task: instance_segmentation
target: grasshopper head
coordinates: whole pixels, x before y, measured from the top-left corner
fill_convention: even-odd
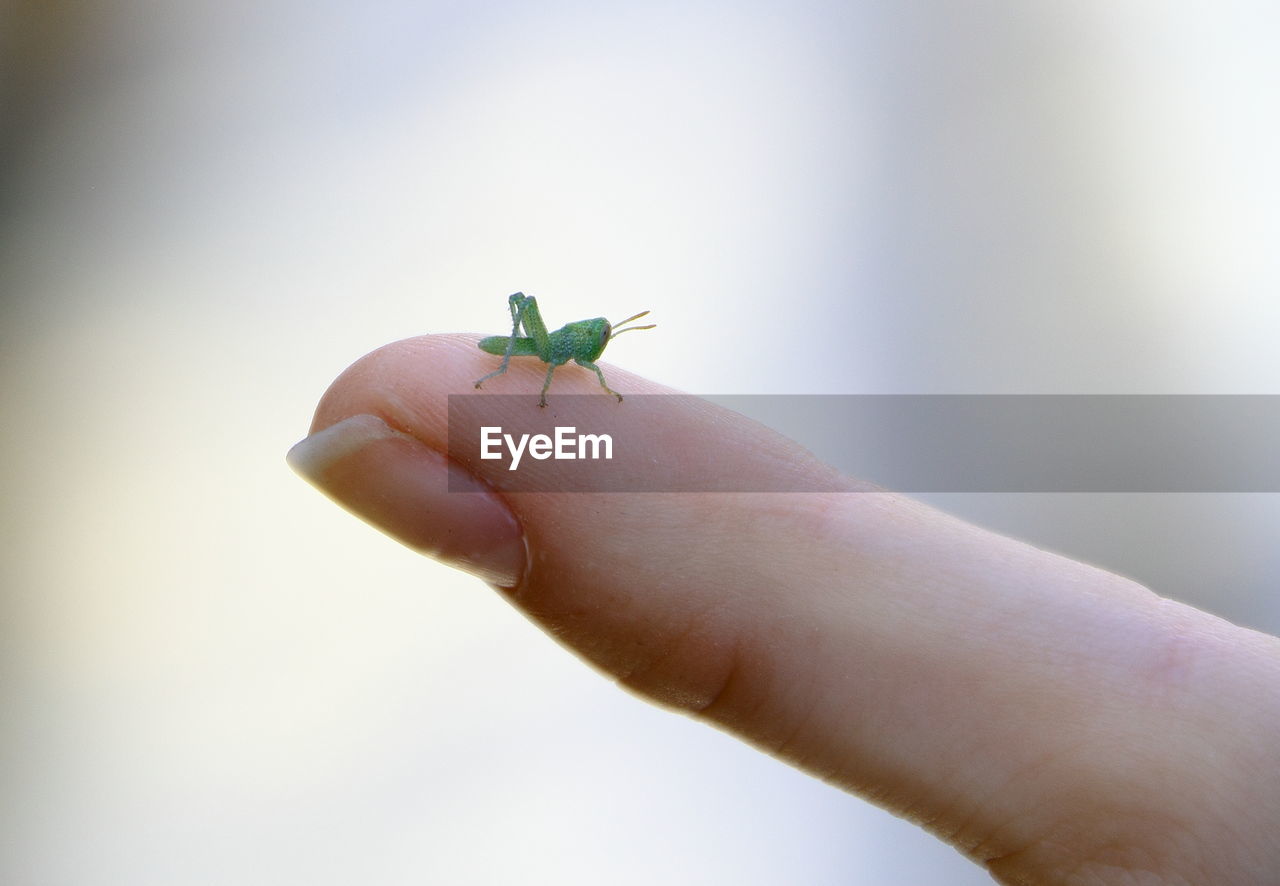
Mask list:
[[[591,361],[598,359],[609,342],[624,332],[653,328],[655,324],[622,328],[624,324],[650,313],[646,311],[626,319],[618,324],[612,324],[606,319],[602,317],[570,324],[564,328],[573,330],[573,334],[577,343],[574,355]]]

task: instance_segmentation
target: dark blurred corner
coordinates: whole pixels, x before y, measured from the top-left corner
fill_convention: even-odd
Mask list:
[[[96,64],[93,54],[93,22],[101,16],[100,4],[70,0],[9,0],[0,6],[0,93],[0,217],[7,217],[13,209],[13,201],[21,185],[22,170],[40,143],[37,137],[53,115],[71,99],[77,89],[91,74]]]

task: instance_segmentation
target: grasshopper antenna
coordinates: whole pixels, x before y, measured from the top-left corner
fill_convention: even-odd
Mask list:
[[[636,320],[649,314],[650,310],[646,310],[625,319],[617,324],[613,325],[610,336],[610,340],[625,332],[642,330],[655,328],[657,324],[652,324],[622,328],[625,324]]]

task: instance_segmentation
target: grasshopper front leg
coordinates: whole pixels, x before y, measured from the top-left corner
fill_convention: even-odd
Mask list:
[[[549,363],[543,386],[541,390],[539,406],[545,408],[547,405],[546,395],[552,381],[553,374],[556,367],[556,363]]]
[[[575,362],[579,365],[594,371],[598,378],[603,389],[608,393],[616,397],[618,402],[622,402],[623,396],[607,386],[602,372],[598,365],[593,362],[575,358]],[[550,380],[550,374],[548,374],[548,385]],[[544,402],[546,388],[544,386]]]

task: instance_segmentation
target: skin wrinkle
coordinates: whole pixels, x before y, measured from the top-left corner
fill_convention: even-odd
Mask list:
[[[725,658],[726,664],[720,676],[706,695],[696,703],[687,706],[686,710],[696,718],[715,723],[730,724],[731,720],[720,717],[719,713],[722,708],[729,706],[735,689],[741,681],[743,672],[742,659],[737,643],[731,645]]]
[[[698,630],[697,617],[681,618],[684,627],[671,634],[665,633],[635,638],[632,647],[640,652],[629,666],[622,668],[616,676],[616,682],[637,694],[658,698],[663,696],[664,682],[655,679],[676,656],[686,640]],[[654,638],[660,642],[654,643]]]
[[[798,713],[795,706],[800,695],[811,695],[811,681],[782,677],[786,646],[779,652],[778,646],[752,638],[742,638],[737,645],[737,676],[742,686],[727,686],[713,702],[703,707],[697,714],[705,720],[742,733],[744,724],[767,724],[763,729],[758,725],[745,736],[752,745],[776,756],[781,756],[786,749],[780,746],[785,742],[777,733],[798,735],[804,726],[803,706]],[[780,697],[778,690],[779,686],[806,687],[803,694],[795,688]],[[785,758],[794,763],[799,759],[796,754]],[[754,650],[748,660],[746,650]]]
[[[1067,827],[1073,838],[1061,841],[1080,847],[1082,837],[1089,833],[1077,824],[1081,820],[1111,822],[1112,839],[1122,845],[1142,847],[1147,833],[1167,834],[1187,830],[1186,825],[1161,801],[1161,785],[1168,783],[1170,751],[1161,744],[1161,753],[1153,757],[1147,754],[1145,746],[1119,731],[1098,737],[1086,734],[1067,748],[1058,750],[1064,761],[1062,773],[1041,779],[1046,786],[1023,793],[1045,797],[1047,809],[1057,811],[1038,829],[1041,842],[1048,846],[1056,842],[1049,837],[1055,828]],[[1132,785],[1129,789],[1108,792],[1106,788],[1118,784]],[[1065,785],[1069,790],[1053,793],[1053,784]],[[1163,819],[1162,826],[1153,829],[1152,824],[1158,817]]]
[[[1084,882],[1109,884],[1128,881],[1114,879],[1110,873],[1133,878],[1132,882],[1168,883],[1166,879],[1148,879],[1137,875],[1150,873],[1157,877],[1158,859],[1172,872],[1175,861],[1181,860],[1187,847],[1199,845],[1195,835],[1176,817],[1148,804],[1139,809],[1119,798],[1100,807],[1093,799],[1098,793],[1078,788],[1076,792],[1088,798],[1077,806],[1083,807],[1073,815],[1064,808],[1057,817],[1057,827],[1046,828],[1020,852],[1004,854],[987,862],[988,867],[1007,867],[1010,872],[1017,870],[1015,859],[1027,859],[1023,863],[1029,871],[1049,872],[1047,883],[1066,882]],[[1161,847],[1169,847],[1158,854],[1148,844],[1147,834],[1159,834]],[[1104,834],[1096,832],[1096,822],[1107,822],[1111,825]]]
[[[736,629],[731,626],[733,619],[724,619],[722,615],[732,607],[720,598],[679,617],[685,628],[666,638],[659,649],[651,650],[646,661],[619,680],[627,688],[698,717],[703,715],[724,693],[735,672],[742,666],[741,651],[744,645]],[[679,688],[670,676],[684,674],[691,670],[700,671],[708,670],[716,676],[698,681],[707,683],[708,688],[692,685]],[[714,650],[716,657],[725,663],[708,667],[707,649]],[[680,662],[697,661],[697,668],[681,667]]]
[[[1041,841],[1035,836],[1045,828],[1029,828],[1026,813],[1019,813],[1011,809],[1005,818],[1006,823],[1003,827],[989,821],[985,827],[977,830],[986,830],[988,836],[973,845],[971,856],[985,863],[994,858],[1008,857],[1012,852],[1001,843],[1030,847]],[[979,816],[997,805],[992,800],[1006,795],[1010,785],[1024,782],[1032,772],[1044,772],[1052,762],[1065,754],[1066,750],[1054,748],[1046,751],[1014,771],[997,787],[988,787],[984,795],[975,797],[970,793],[970,814],[956,830],[957,834],[964,832],[977,821]],[[1014,832],[1005,837],[1006,830]],[[1008,837],[1016,835],[1014,839]]]
[[[961,767],[956,767],[934,779],[932,784],[922,786],[908,812],[919,822],[941,838],[975,859],[981,855],[983,844],[991,840],[990,834],[998,834],[1000,828],[989,821],[985,829],[989,834],[982,837],[983,828],[973,826],[983,824],[982,816],[990,814],[997,804],[993,801],[1000,796],[1001,789],[990,787],[986,778],[974,778],[974,773]],[[931,814],[915,813],[915,806],[926,808],[930,805],[935,809]],[[1005,780],[1005,786],[1019,778],[1015,772]],[[973,754],[961,756],[977,757],[980,749],[976,748]],[[974,785],[981,785],[984,790],[979,794]],[[1028,769],[1036,765],[1033,760],[1026,765]],[[947,797],[957,798],[950,801],[940,800]]]
[[[807,749],[802,751],[794,747],[802,736],[809,740],[814,724],[817,720],[816,713],[819,707],[816,694],[811,691],[806,702],[791,714],[791,727],[773,746],[766,748],[773,756],[790,761],[794,765],[812,772],[825,779],[831,773],[823,773],[821,766],[812,765],[813,752]]]

